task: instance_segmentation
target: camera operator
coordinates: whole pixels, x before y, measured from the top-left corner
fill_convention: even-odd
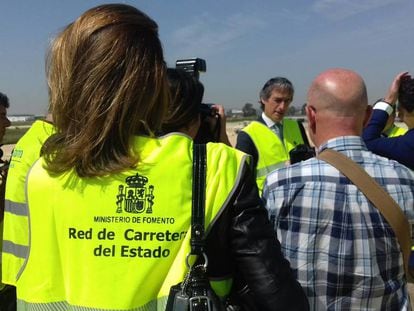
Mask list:
[[[259,283],[251,282],[251,278],[260,278],[263,273],[270,277],[264,270],[260,272],[255,264],[242,267],[236,263],[231,255],[225,260],[221,255],[221,248],[227,244],[226,239],[233,239],[227,235],[229,229],[222,226],[220,217],[217,224],[208,235],[207,241],[207,251],[214,256],[209,256],[209,276],[214,279],[223,274],[233,277],[233,284],[230,305],[240,311],[245,310],[253,311],[258,310],[308,310],[306,298],[296,282],[292,279],[281,286],[280,292],[271,294],[268,299],[278,299],[278,307],[267,301],[257,301],[257,298],[265,297],[266,286],[258,290],[252,290]],[[188,72],[180,69],[168,69],[167,74],[170,85],[172,99],[170,104],[168,116],[162,127],[164,133],[180,132],[188,135],[192,138],[198,137],[202,142],[212,138],[210,130],[216,126],[215,122],[221,122],[220,142],[229,141],[225,132],[225,120],[223,107],[219,105],[208,106],[204,103],[201,112],[199,111],[204,89],[200,81]],[[257,260],[254,257],[259,254],[262,259],[279,262],[284,265],[283,253],[274,254],[276,258],[262,252],[266,243],[254,249],[253,262]],[[262,217],[258,214],[248,216],[244,214],[243,218],[248,222],[255,223]],[[274,234],[266,231],[267,222],[261,228],[255,227],[257,237],[263,234]],[[207,126],[207,133],[199,135],[198,127],[204,122],[212,127]],[[240,234],[248,234],[251,239],[256,240],[246,231],[250,231],[249,226],[244,228],[237,226]],[[282,266],[280,270],[282,275],[289,274],[289,270]],[[236,250],[253,254],[251,247],[246,245],[246,250]],[[207,114],[208,121],[201,121],[203,114]],[[228,217],[226,204],[223,208],[225,217]],[[250,282],[245,281],[246,273],[250,276]],[[219,190],[215,195],[217,198],[221,195]],[[256,189],[254,183],[250,184]],[[257,196],[257,190],[255,190],[255,196]],[[205,112],[204,109],[211,109]],[[219,172],[212,173],[219,174]]]
[[[219,142],[223,143],[229,146],[231,146],[226,130],[226,120],[224,108],[222,105],[216,104],[201,104],[200,119],[200,127],[198,133],[194,139],[196,143]]]
[[[192,103],[196,105],[193,112],[196,110],[200,117],[200,121],[196,135],[192,137],[195,143],[221,142],[231,146],[231,145],[226,132],[226,120],[223,106],[218,104],[205,104],[200,101],[198,104],[194,102]],[[199,58],[192,58],[188,59],[181,59],[176,61],[176,69],[186,72],[188,74],[197,81],[198,88],[202,88],[201,95],[201,100],[204,92],[204,88],[199,78],[201,72],[206,72],[206,60]],[[170,81],[173,93],[179,91],[178,83],[188,83],[188,79],[182,74],[178,73],[171,69],[170,74]],[[182,108],[183,109],[190,104],[191,98],[180,98],[175,94],[173,102],[176,109]],[[189,86],[187,85],[182,88],[182,96],[190,95],[185,93]],[[168,123],[174,118],[181,120],[180,115],[170,116]],[[194,100],[200,99],[200,98],[194,98]],[[183,112],[179,112],[180,114],[185,113]],[[194,112],[192,115],[195,116]]]
[[[384,99],[376,102],[373,108],[373,112],[370,120],[363,132],[363,138],[369,150],[377,154],[397,161],[414,170],[414,81],[411,77],[408,72],[402,72],[397,75],[392,82],[387,94]],[[396,137],[381,137],[381,134],[386,124],[389,117],[396,108],[397,99],[399,104],[398,109],[399,117],[408,126],[408,131],[403,135]]]
[[[164,133],[174,132],[178,131],[189,135],[196,143],[221,142],[231,147],[226,131],[226,120],[223,106],[218,104],[201,104],[204,93],[204,86],[196,77],[189,72],[182,69],[175,69],[169,68],[167,71],[172,97],[171,103],[167,117],[164,121],[162,128]]]

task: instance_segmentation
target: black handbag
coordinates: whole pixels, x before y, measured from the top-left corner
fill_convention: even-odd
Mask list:
[[[166,311],[186,311],[190,310],[199,311],[225,311],[224,305],[211,287],[206,274],[208,259],[204,251],[205,243],[204,217],[205,205],[206,167],[207,166],[206,155],[206,144],[194,144],[193,151],[193,171],[192,194],[191,238],[190,241],[191,250],[186,259],[186,263],[189,270],[183,281],[178,284],[171,287],[166,307]],[[194,265],[189,265],[189,257],[194,255],[198,258]]]
[[[4,288],[0,290],[0,310],[3,311],[16,311],[16,288],[13,286],[9,285],[5,285],[5,287]]]

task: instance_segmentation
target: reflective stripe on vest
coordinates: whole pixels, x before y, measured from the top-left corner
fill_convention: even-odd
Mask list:
[[[25,263],[23,271],[17,281],[18,299],[34,305],[58,302],[70,302],[74,310],[97,310],[101,309],[132,310],[146,310],[148,304],[167,296],[171,286],[182,281],[187,271],[185,261],[189,248],[191,206],[192,154],[192,140],[185,135],[171,134],[158,139],[139,136],[135,142],[135,149],[141,161],[137,169],[108,177],[79,179],[72,172],[52,179],[44,169],[42,159],[33,166],[28,176],[27,189],[31,238],[28,259]],[[207,144],[207,180],[205,222],[207,234],[237,188],[243,167],[247,158],[245,154],[222,144]],[[223,280],[218,291],[220,295],[228,285],[228,280]],[[158,305],[147,310],[157,310]]]
[[[9,241],[3,241],[3,251],[8,252],[6,253],[11,254],[18,258],[22,259],[26,259],[28,254],[28,247],[24,245],[15,244]],[[3,260],[5,259],[3,258],[2,258]]]
[[[21,268],[26,257],[29,243],[28,232],[28,214],[25,195],[25,184],[26,176],[30,168],[39,157],[41,148],[44,142],[54,131],[53,125],[43,120],[37,120],[32,125],[28,131],[21,137],[14,147],[11,159],[5,191],[6,202],[4,218],[4,241],[2,249],[2,256],[3,260],[2,267],[2,281],[8,284],[15,285],[17,276]]]
[[[28,213],[27,204],[23,203],[17,203],[6,199],[5,204],[5,211],[11,214],[21,216],[28,216]]]
[[[112,309],[92,308],[88,307],[76,306],[72,305],[65,301],[60,302],[40,303],[29,303],[25,301],[18,299],[17,302],[17,310],[21,311],[25,310],[29,311],[64,311],[68,310],[73,311],[119,311]],[[126,311],[151,311],[155,310],[160,311],[164,311],[167,304],[168,296],[166,297],[162,297],[153,301],[149,302],[143,306],[138,307],[129,309]]]
[[[256,121],[251,122],[250,124],[243,129],[251,138],[258,152],[258,160],[256,170],[256,181],[260,192],[260,194],[263,188],[265,179],[267,174],[274,170],[285,166],[287,161],[289,160],[289,151],[291,150],[297,145],[304,143],[300,129],[297,121],[289,119],[283,119],[283,136],[284,140],[283,143],[275,133],[263,123]]]

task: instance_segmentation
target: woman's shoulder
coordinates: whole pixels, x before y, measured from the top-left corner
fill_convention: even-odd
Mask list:
[[[238,157],[242,157],[246,155],[245,153],[233,147],[227,145],[223,143],[217,143],[211,142],[213,143],[207,143],[207,148],[208,152],[220,153],[221,154],[224,156],[225,155]]]

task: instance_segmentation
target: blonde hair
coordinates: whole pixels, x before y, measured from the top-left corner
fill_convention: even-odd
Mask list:
[[[152,135],[160,129],[169,100],[168,84],[166,78],[166,70],[161,43],[158,36],[158,26],[151,18],[132,6],[120,4],[110,4],[96,7],[87,11],[62,31],[51,45],[46,64],[49,90],[50,108],[57,132],[47,140],[42,150],[48,171],[57,174],[73,169],[82,177],[100,176],[112,173],[120,172],[137,164],[139,159],[131,150],[131,136],[139,134]]]

